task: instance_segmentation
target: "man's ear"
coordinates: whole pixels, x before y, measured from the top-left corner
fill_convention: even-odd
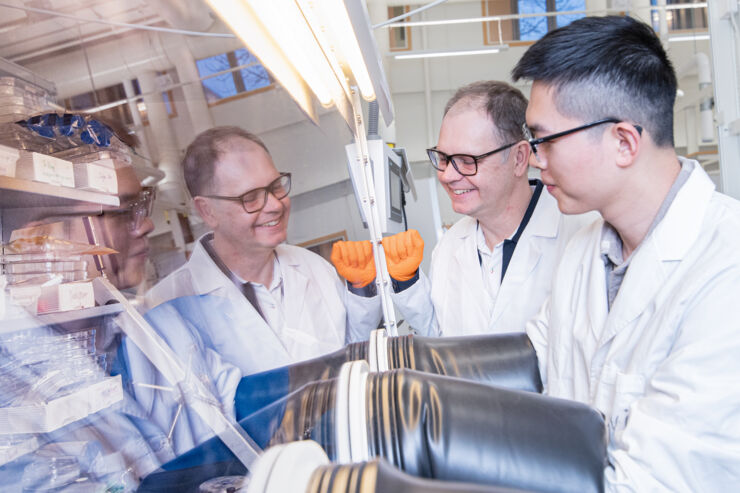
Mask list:
[[[512,148],[511,152],[513,153],[515,166],[514,172],[516,177],[520,177],[523,175],[527,174],[530,160],[530,145],[525,141],[520,141],[514,146]]]
[[[205,197],[199,196],[194,196],[194,205],[199,215],[208,226],[210,229],[215,230],[218,225],[218,216],[212,205],[211,200]]]
[[[621,122],[614,125],[611,131],[616,147],[616,163],[619,167],[624,168],[631,166],[635,161],[641,147],[642,142],[642,138],[641,134],[634,125],[626,122]]]

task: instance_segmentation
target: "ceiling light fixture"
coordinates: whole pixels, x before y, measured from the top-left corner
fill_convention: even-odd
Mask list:
[[[498,45],[489,47],[477,49],[459,50],[434,51],[432,50],[411,52],[394,55],[394,59],[414,59],[429,58],[450,57],[459,56],[482,55],[499,53],[501,51],[508,49],[508,45]]]
[[[234,0],[206,0],[209,5],[281,84],[313,122],[318,122],[310,94],[314,94],[322,106],[329,107],[334,104],[350,126],[354,129],[350,87],[356,85],[365,100],[374,100],[379,91],[383,96],[379,101],[386,123],[392,122],[392,111],[387,84],[372,36],[366,9],[361,0]],[[365,29],[370,36],[361,37]]]
[[[696,41],[701,40],[709,40],[711,36],[707,33],[703,33],[701,34],[696,34],[676,35],[670,36],[668,39],[669,42]]]

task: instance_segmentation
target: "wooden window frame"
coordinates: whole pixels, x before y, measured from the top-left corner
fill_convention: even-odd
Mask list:
[[[231,102],[246,97],[276,88],[276,82],[272,81],[269,85],[248,91],[240,74],[240,70],[233,70],[230,74],[232,77],[237,93],[231,96],[210,101],[206,98],[207,107],[212,107]],[[196,72],[198,72],[197,63],[198,61],[226,54],[230,69],[239,65],[236,55],[236,49],[231,51],[214,55],[196,60]],[[258,61],[263,68],[265,67]],[[202,86],[203,81],[200,82]]]
[[[389,49],[391,52],[410,51],[412,48],[411,27],[392,27],[388,29],[389,35]],[[406,37],[406,47],[394,47],[394,38],[393,34],[395,29],[403,29]],[[388,6],[388,19],[393,18],[399,14],[393,14],[391,10],[395,7],[403,7],[403,13],[408,13],[410,10],[410,5],[405,5],[401,6]]]
[[[512,21],[512,39],[508,40],[502,37],[502,41],[510,46],[528,46],[533,44],[537,41],[531,40],[523,40],[519,39],[521,35],[518,23]],[[493,36],[490,32],[492,26],[496,26],[496,31],[500,22],[494,21],[482,22],[483,38],[484,45],[500,45],[499,36]],[[557,16],[547,16],[547,33],[557,28]],[[556,0],[546,0],[546,12],[557,12],[557,7]],[[489,13],[487,8],[488,0],[481,0],[481,12],[482,16],[497,15]],[[510,14],[518,14],[518,0],[510,0]]]

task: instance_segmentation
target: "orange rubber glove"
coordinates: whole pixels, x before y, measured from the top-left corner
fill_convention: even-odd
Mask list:
[[[363,241],[338,241],[333,244],[332,249],[331,260],[340,275],[346,279],[354,288],[360,288],[368,285],[375,279],[376,275],[372,246],[369,240]]]
[[[406,281],[413,278],[423,258],[424,242],[417,230],[411,229],[382,239],[388,271],[391,277],[397,281]]]

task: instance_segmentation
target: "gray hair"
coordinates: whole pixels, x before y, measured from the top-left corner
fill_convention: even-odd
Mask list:
[[[182,162],[182,167],[186,186],[192,197],[203,194],[209,190],[213,183],[216,164],[224,152],[223,144],[232,138],[241,138],[253,142],[263,148],[269,155],[269,151],[260,138],[253,134],[237,126],[222,126],[209,129],[199,134],[188,147]]]
[[[522,126],[525,122],[525,116],[527,104],[527,100],[520,90],[504,82],[498,81],[478,81],[459,88],[445,106],[444,115],[447,115],[451,108],[461,101],[469,103],[473,107],[484,109],[494,124],[493,132],[501,141],[502,145],[519,141],[524,139]]]

